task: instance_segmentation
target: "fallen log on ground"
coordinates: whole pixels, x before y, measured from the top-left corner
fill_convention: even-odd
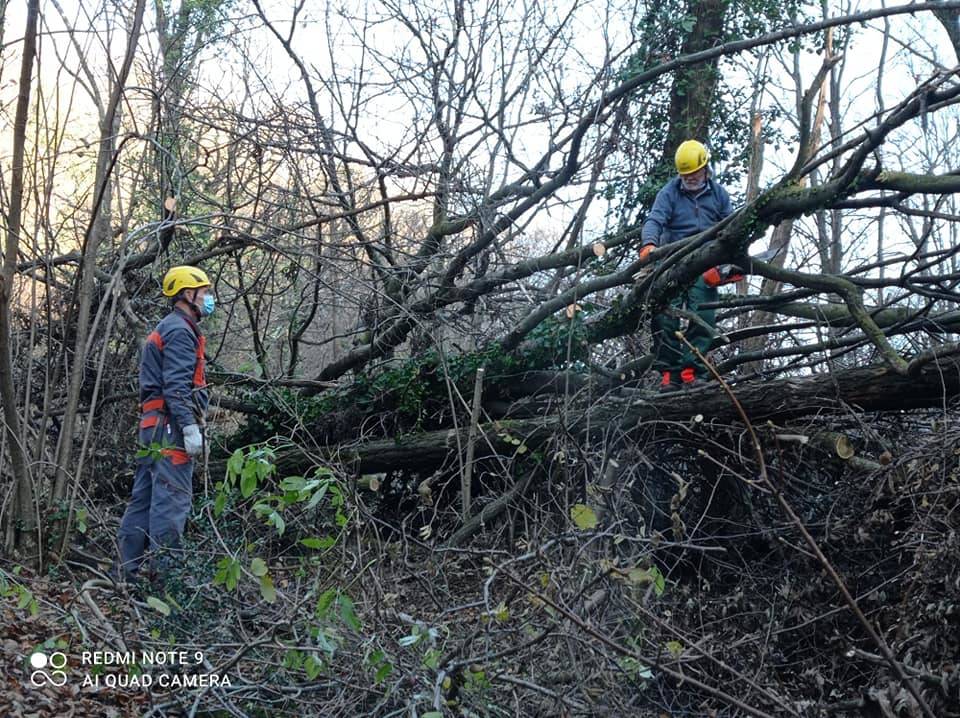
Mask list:
[[[881,365],[847,369],[820,375],[748,382],[737,385],[733,391],[751,421],[783,421],[801,416],[852,411],[871,412],[943,407],[960,394],[960,357],[950,356],[925,364],[912,376],[903,376]],[[575,399],[563,418],[557,413],[535,415],[541,407],[556,406],[555,398],[539,405],[534,402],[518,404],[511,416],[481,424],[477,455],[496,453],[508,455],[523,447],[523,451],[537,449],[560,433],[586,440],[594,432],[604,433],[615,427],[625,432],[645,422],[660,420],[685,421],[699,414],[704,420],[737,421],[737,408],[715,382],[692,390],[665,394],[626,390]],[[427,470],[441,465],[467,443],[468,426],[458,429],[438,430],[340,447],[337,456],[361,473],[402,469]]]

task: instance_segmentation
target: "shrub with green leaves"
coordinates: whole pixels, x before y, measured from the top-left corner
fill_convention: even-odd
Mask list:
[[[265,524],[277,537],[293,538],[297,544],[312,551],[324,551],[333,547],[348,523],[344,493],[331,469],[323,466],[315,467],[309,476],[291,476],[276,480],[276,452],[271,446],[256,444],[235,450],[227,462],[224,480],[216,483],[213,510],[214,519],[224,516],[229,508],[231,514],[256,519],[258,524]],[[261,596],[268,604],[277,601],[277,590],[268,564],[262,557],[254,556],[248,560],[242,557],[256,548],[256,543],[246,542],[241,549],[218,560],[213,582],[232,592],[240,586],[245,576],[258,583]],[[296,529],[292,537],[288,532],[290,513],[309,518],[305,521],[295,523]],[[333,532],[323,536],[310,535],[317,524],[328,524]]]

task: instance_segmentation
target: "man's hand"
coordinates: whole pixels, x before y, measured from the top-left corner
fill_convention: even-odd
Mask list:
[[[656,245],[651,243],[643,245],[639,252],[639,259],[643,261],[647,260],[650,254],[656,247]]]
[[[191,424],[183,428],[184,444],[184,448],[187,454],[191,457],[197,457],[201,455],[203,451],[204,443],[202,434],[200,428],[197,424]]]

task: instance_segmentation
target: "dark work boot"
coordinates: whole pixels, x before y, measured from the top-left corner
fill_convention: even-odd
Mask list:
[[[140,571],[133,572],[121,569],[118,565],[115,564],[106,574],[113,584],[112,589],[116,594],[129,597],[138,600],[143,600],[144,594],[144,585],[143,578]]]

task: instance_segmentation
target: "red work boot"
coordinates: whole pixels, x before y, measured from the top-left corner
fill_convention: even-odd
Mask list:
[[[673,381],[673,373],[670,371],[664,371],[662,374],[662,378],[659,390],[660,393],[664,393],[678,390],[680,388],[678,384]]]

